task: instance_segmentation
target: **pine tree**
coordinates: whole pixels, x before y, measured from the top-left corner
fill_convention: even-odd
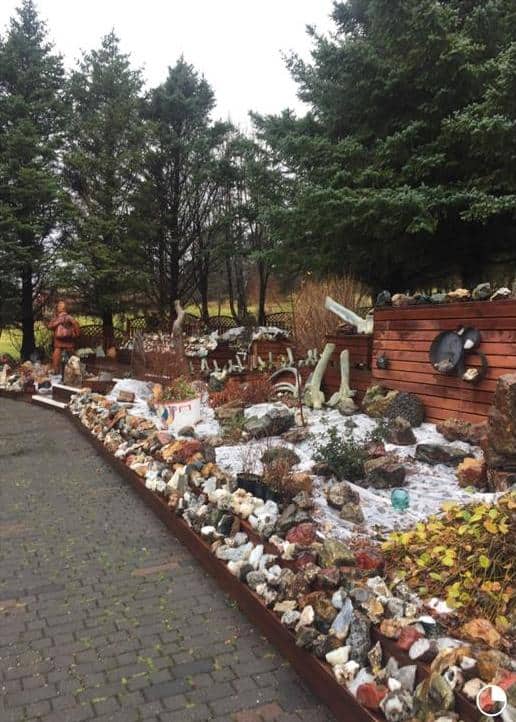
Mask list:
[[[135,194],[140,184],[144,141],[144,126],[140,117],[142,80],[140,71],[132,69],[129,56],[121,52],[117,36],[112,32],[103,38],[100,48],[85,54],[70,80],[69,95],[72,110],[64,157],[65,175],[74,207],[71,237],[64,259],[67,280],[91,313],[97,313],[102,317],[106,345],[111,343],[113,334],[113,314],[134,304],[134,294],[144,286],[140,249],[129,229]]]
[[[39,18],[32,0],[24,0],[11,20],[5,39],[0,44],[0,257],[2,265],[2,282],[0,288],[3,312],[9,309],[9,321],[21,319],[23,333],[21,355],[26,360],[34,350],[35,298],[52,263],[56,228],[63,214],[63,199],[59,171],[59,154],[66,115],[63,97],[64,74],[60,56],[54,54],[48,40],[45,25]]]

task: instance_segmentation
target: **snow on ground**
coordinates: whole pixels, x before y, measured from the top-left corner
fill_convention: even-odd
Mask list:
[[[444,465],[429,466],[410,459],[415,453],[415,446],[398,446],[386,444],[387,451],[393,451],[407,463],[407,482],[404,488],[408,491],[410,498],[410,508],[404,512],[395,511],[390,504],[390,490],[372,490],[350,484],[359,494],[367,530],[381,532],[406,527],[439,511],[444,501],[455,501],[462,503],[491,500],[496,496],[492,494],[471,493],[459,487],[454,469]],[[280,438],[269,438],[232,445],[224,445],[216,448],[217,464],[234,475],[243,471],[260,474],[263,469],[260,459],[265,450],[277,445],[290,447],[299,455],[300,463],[293,469],[299,471],[310,471],[313,464],[316,449],[324,440],[330,427],[334,426],[344,434],[349,420],[354,423],[353,434],[357,440],[363,440],[375,427],[377,422],[361,412],[350,417],[344,417],[336,410],[315,411],[304,408],[305,417],[311,436],[299,445],[288,444]],[[340,519],[337,511],[327,505],[324,491],[329,482],[317,476],[314,483],[315,515],[324,529],[344,538],[356,529],[351,524]],[[116,384],[108,398],[115,400],[121,390],[133,391],[136,395],[136,401],[130,412],[157,421],[156,416],[148,407],[149,384],[125,378]],[[207,399],[203,399],[203,419],[196,427],[196,432],[200,438],[219,435],[221,431],[220,424],[215,418],[213,409],[208,406]],[[426,423],[414,430],[418,443],[449,443],[437,431],[434,424]],[[273,405],[266,403],[245,408],[245,417],[263,416]],[[481,455],[480,449],[460,442],[453,443],[477,456]]]
[[[376,527],[379,532],[406,527],[441,510],[442,503],[446,501],[456,501],[460,503],[493,499],[494,495],[468,492],[459,487],[454,469],[444,465],[432,466],[409,460],[415,453],[415,446],[398,446],[386,443],[386,451],[393,451],[406,461],[408,469],[406,488],[410,497],[410,508],[404,513],[393,509],[390,502],[390,490],[372,490],[350,484],[359,494],[367,526],[371,530]],[[298,445],[287,444],[281,438],[267,439],[230,446],[217,447],[217,462],[233,474],[243,471],[258,473],[262,471],[260,457],[266,449],[276,445],[282,445],[294,449],[301,461],[294,469],[309,472],[313,464],[315,451],[327,434],[328,428],[335,426],[344,433],[346,429],[346,421],[350,418],[356,426],[352,431],[356,439],[361,440],[375,428],[377,422],[364,414],[357,414],[347,418],[335,410],[324,410],[320,411],[304,410],[305,416],[312,437]],[[324,490],[329,482],[317,476],[314,485],[314,497],[316,501],[315,515],[325,529],[335,536],[347,537],[354,528],[351,524],[340,519],[337,511],[327,505]],[[449,443],[438,433],[434,424],[426,423],[414,430],[418,443]],[[264,415],[271,404],[260,404],[245,410],[246,417]],[[461,442],[453,443],[477,456],[481,455],[480,449]]]

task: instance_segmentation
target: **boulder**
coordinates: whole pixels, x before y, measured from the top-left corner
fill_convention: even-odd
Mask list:
[[[492,294],[491,284],[487,282],[478,284],[472,291],[472,296],[473,300],[485,300],[489,299]]]
[[[398,417],[405,419],[413,427],[417,427],[421,425],[425,418],[425,408],[423,403],[417,395],[407,392],[398,392],[388,405],[385,414],[389,419],[395,419]]]
[[[376,711],[380,709],[380,703],[388,693],[389,690],[385,687],[372,682],[363,684],[358,687],[356,695],[357,700],[360,704],[368,709]]]
[[[498,379],[494,397],[494,401],[488,419],[488,445],[500,454],[516,459],[516,374],[506,374]]]
[[[507,287],[503,287],[496,290],[492,295],[490,299],[492,301],[505,300],[511,298],[512,294],[511,290]]]
[[[475,618],[466,623],[460,628],[459,633],[460,636],[468,641],[476,643],[484,643],[491,647],[495,648],[500,646],[502,639],[502,637],[489,620],[482,618]]]
[[[351,487],[347,482],[338,482],[333,484],[326,492],[327,500],[329,505],[340,510],[346,503],[357,503],[359,500],[359,495]]]
[[[406,473],[406,469],[399,461],[395,455],[388,455],[375,459],[371,459],[365,462],[364,466],[365,476],[365,480],[364,485],[379,489],[393,488],[402,485],[405,481]]]
[[[342,507],[339,515],[342,520],[347,521],[354,524],[360,524],[364,523],[364,515],[361,507],[359,503],[347,502]]]
[[[417,441],[410,422],[402,416],[396,416],[389,426],[386,440],[390,443],[397,445],[414,445]]]
[[[458,447],[451,445],[444,445],[428,443],[423,443],[416,446],[415,456],[416,460],[432,465],[443,464],[450,466],[456,466],[468,457],[468,453]]]
[[[294,543],[303,547],[309,547],[316,540],[316,527],[313,523],[307,522],[291,528],[286,535],[286,540],[291,543]]]
[[[487,482],[487,469],[486,462],[482,459],[480,459],[469,457],[459,464],[457,468],[457,476],[460,487],[474,487],[478,489],[485,489]]]
[[[471,296],[471,292],[467,289],[459,288],[452,291],[447,294],[447,300],[450,302],[460,302],[470,300]]]
[[[482,439],[487,433],[487,422],[475,423],[456,418],[449,418],[436,424],[437,431],[443,435],[448,442],[459,441],[475,445],[479,445]]]
[[[319,553],[320,563],[322,568],[330,567],[351,566],[355,566],[355,555],[345,543],[335,539],[326,539],[323,544],[322,548]]]
[[[288,407],[282,404],[272,406],[263,416],[252,416],[246,419],[244,425],[244,430],[253,438],[262,438],[272,436],[280,436],[291,428],[294,424],[294,415]]]
[[[494,469],[489,469],[487,472],[488,489],[493,492],[503,492],[507,491],[516,485],[516,472],[502,471]]]
[[[378,418],[385,416],[387,410],[389,406],[399,393],[397,390],[389,390],[379,385],[373,385],[367,389],[367,390],[362,401],[362,410],[370,416]]]
[[[296,444],[304,442],[310,435],[310,431],[308,427],[297,427],[289,430],[284,433],[282,437],[287,443]]]

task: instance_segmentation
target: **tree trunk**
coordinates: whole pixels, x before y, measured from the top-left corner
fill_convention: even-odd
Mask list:
[[[246,282],[242,260],[239,256],[235,260],[235,274],[236,284],[237,306],[238,317],[240,322],[244,322],[248,315]]]
[[[106,351],[109,348],[114,345],[114,337],[113,316],[112,311],[105,309],[102,313],[103,338],[104,342],[104,347]]]
[[[229,257],[226,260],[226,266],[228,285],[228,297],[230,309],[232,315],[235,320],[238,320],[238,315],[235,309],[234,302],[234,294],[232,276],[232,270],[231,261]]]
[[[32,266],[26,265],[22,272],[22,296],[21,300],[22,320],[22,338],[21,357],[23,361],[28,360],[34,351],[36,346],[35,342],[34,325],[33,294]]]
[[[259,282],[258,317],[258,324],[265,326],[266,324],[266,300],[267,288],[269,277],[269,272],[266,267],[266,263],[258,262]]]
[[[202,321],[206,323],[209,318],[209,302],[208,298],[209,290],[209,285],[208,278],[209,274],[208,270],[202,267],[200,271],[198,282],[198,287],[201,299],[201,317]]]

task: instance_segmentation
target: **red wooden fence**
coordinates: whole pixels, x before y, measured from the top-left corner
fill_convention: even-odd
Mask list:
[[[475,422],[485,420],[492,400],[497,378],[504,374],[516,371],[516,300],[491,302],[485,301],[448,304],[376,309],[375,315],[372,369],[373,383],[380,383],[389,388],[395,388],[416,393],[424,401],[429,420],[436,421],[455,416]],[[436,335],[445,330],[457,330],[462,326],[473,326],[480,331],[482,340],[479,349],[486,355],[489,367],[485,378],[476,385],[465,382],[460,377],[439,375],[429,362],[429,348]],[[389,360],[388,370],[377,369],[375,361],[379,354],[384,354]],[[480,358],[473,353],[466,356],[466,366],[480,366]]]

